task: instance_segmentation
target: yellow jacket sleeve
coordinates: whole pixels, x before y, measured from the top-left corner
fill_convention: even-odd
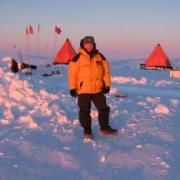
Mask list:
[[[78,62],[75,62],[71,61],[68,66],[68,80],[69,88],[72,89],[77,89],[77,83],[78,69]]]
[[[103,62],[104,71],[104,75],[103,80],[105,84],[105,86],[109,86],[110,88],[111,84],[110,70],[110,67],[109,62],[105,59]]]

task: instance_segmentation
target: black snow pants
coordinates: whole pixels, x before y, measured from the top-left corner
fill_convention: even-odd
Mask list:
[[[93,102],[98,111],[98,118],[101,130],[106,129],[108,129],[109,125],[109,117],[110,109],[107,105],[106,103],[106,99],[105,95],[101,92],[102,93],[92,94],[82,94],[78,95],[78,105],[80,110],[79,111],[79,118],[81,126],[84,128],[84,132],[86,133],[90,133],[92,132],[91,127],[91,118],[90,114],[91,108],[91,101]]]

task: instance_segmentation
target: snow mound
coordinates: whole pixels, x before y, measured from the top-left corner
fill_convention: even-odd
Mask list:
[[[146,85],[147,83],[147,79],[145,77],[141,77],[141,79],[137,79],[133,77],[129,77],[119,76],[114,76],[116,77],[112,77],[112,82],[120,84],[125,84],[130,83],[134,85],[138,84],[142,85]]]
[[[177,107],[179,102],[177,99],[171,99],[171,105],[175,107]]]
[[[60,108],[56,103],[59,99],[57,95],[47,91],[47,90],[42,88],[39,90],[30,82],[30,78],[24,77],[22,73],[14,74],[6,70],[7,64],[1,62],[2,66],[0,69],[0,90],[1,94],[0,99],[0,112],[2,112],[0,115],[0,125],[9,125],[17,121],[18,124],[26,127],[30,129],[34,130],[38,128],[37,118],[49,119],[51,121],[56,120],[59,124],[63,125],[68,123],[68,118],[66,117],[66,113],[62,110]],[[3,61],[7,61],[11,58],[4,58]]]
[[[169,114],[170,112],[169,108],[166,106],[162,104],[158,104],[154,110],[155,113],[160,114]]]
[[[110,92],[110,94],[116,94],[118,91],[116,87],[111,87]]]
[[[35,122],[31,116],[27,115],[28,116],[21,116],[19,119],[19,123],[21,124],[25,124],[31,129],[36,129],[38,126],[36,122]]]
[[[170,85],[174,82],[173,81],[163,80],[159,80],[161,81],[157,81],[155,84],[156,87],[163,87],[169,85]]]
[[[4,62],[9,62],[13,59],[10,57],[5,57],[1,60]]]
[[[154,97],[156,98],[151,97],[147,97],[146,100],[149,104],[150,103],[154,104],[159,103],[160,99],[160,97]]]

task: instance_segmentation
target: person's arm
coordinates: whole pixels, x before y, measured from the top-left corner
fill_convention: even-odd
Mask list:
[[[109,62],[105,59],[103,60],[104,74],[103,80],[105,84],[105,87],[110,87],[111,85],[110,69],[110,67]]]
[[[78,69],[78,61],[79,55],[76,55],[70,62],[68,66],[68,81],[69,89],[71,90],[73,89],[77,89],[77,85]]]

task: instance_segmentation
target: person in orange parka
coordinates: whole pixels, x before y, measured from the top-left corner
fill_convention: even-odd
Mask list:
[[[109,124],[109,118],[110,108],[107,106],[105,94],[110,92],[111,79],[110,78],[110,69],[109,64],[105,57],[96,49],[96,45],[94,39],[95,38],[91,36],[87,36],[81,40],[80,45],[79,53],[70,61],[68,68],[68,74],[70,93],[71,97],[76,97],[78,94],[78,105],[80,109],[79,113],[79,117],[80,123],[84,130],[84,138],[92,139],[91,118],[90,113],[91,105],[91,101],[94,103],[98,111],[98,116],[100,127],[100,134],[116,134],[118,129],[113,129]]]

